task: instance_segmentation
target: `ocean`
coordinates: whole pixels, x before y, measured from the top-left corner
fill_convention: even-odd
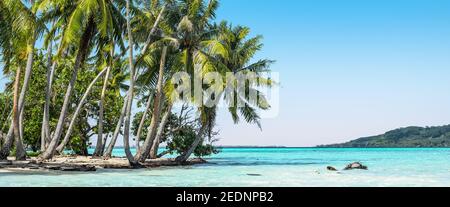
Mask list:
[[[444,186],[450,187],[450,149],[399,149],[384,148],[374,149],[336,149],[314,148],[223,148],[221,153],[207,158],[208,164],[194,166],[176,167],[165,167],[150,169],[126,170],[108,170],[100,169],[95,172],[82,173],[76,172],[13,172],[0,171],[0,186],[64,186],[83,187],[92,186],[96,187],[123,186],[164,187],[272,187],[324,187],[328,186],[337,187],[401,187]],[[359,170],[345,171],[341,170],[348,164],[357,161],[368,166],[368,170]],[[337,172],[327,171],[326,166],[332,166],[340,170]],[[114,153],[117,157],[123,155],[123,149],[116,149]]]

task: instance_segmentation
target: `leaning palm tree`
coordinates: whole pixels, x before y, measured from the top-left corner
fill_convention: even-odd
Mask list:
[[[201,0],[181,0],[168,16],[167,20],[163,22],[163,26],[165,34],[163,40],[171,42],[178,47],[179,52],[178,53],[183,59],[185,72],[194,77],[195,74],[194,69],[195,55],[206,48],[213,48],[213,52],[227,56],[223,53],[220,43],[210,38],[214,32],[210,21],[215,18],[215,12],[218,7],[218,0],[211,0],[207,3]],[[160,115],[162,114],[158,104],[154,104],[153,114],[148,133],[143,145],[139,150],[135,158],[141,162],[145,160],[149,155],[155,139]],[[191,78],[191,86],[194,82],[194,78]]]
[[[78,43],[77,48],[77,53],[73,70],[64,98],[64,100],[56,128],[54,134],[48,147],[45,152],[41,156],[42,159],[50,159],[54,154],[61,137],[70,102],[71,95],[73,91],[78,72],[88,55],[91,48],[91,42],[95,37],[97,35],[104,37],[112,33],[114,27],[111,13],[117,13],[117,9],[110,0],[79,0],[72,12],[68,24],[63,33],[63,45],[69,45],[74,42]]]
[[[153,22],[152,26],[149,30],[146,27],[137,29],[141,31],[139,36],[144,42],[143,46],[140,52],[138,60],[144,57],[151,45],[157,40],[155,36],[165,13],[166,9],[171,2],[170,0],[162,6],[159,5],[159,1],[155,0],[152,3],[152,7],[151,11],[154,11],[149,15],[154,17],[149,22]],[[120,133],[122,125],[127,114],[128,110],[132,110],[128,107],[130,99],[129,96],[133,94],[128,91],[121,112],[120,116],[111,140],[108,146],[104,155],[104,158],[107,159],[111,158],[113,149],[116,143],[116,141]],[[134,75],[130,77],[130,83],[136,81],[139,76],[139,71],[133,71]],[[148,21],[148,18],[141,18],[146,14],[141,14],[133,16],[139,18],[139,20]],[[129,60],[129,66],[133,64],[132,68],[134,69],[135,65],[134,60]],[[131,26],[132,19],[130,18],[128,22]],[[134,44],[133,34],[129,35],[133,41]],[[129,7],[131,7],[130,2],[128,2]],[[131,117],[127,120],[127,121],[131,121]],[[141,24],[141,21],[136,23]],[[129,48],[132,54],[131,48]],[[128,133],[129,131],[129,125],[128,127]]]
[[[262,75],[266,72],[269,72],[269,68],[273,61],[265,59],[252,63],[250,62],[255,54],[262,49],[261,36],[249,38],[250,29],[246,27],[233,27],[222,21],[221,25],[216,26],[217,32],[215,36],[224,47],[228,56],[220,56],[212,54],[210,49],[207,53],[201,52],[197,54],[197,61],[204,71],[216,71],[220,73],[225,77],[226,73],[241,74],[251,73],[256,79],[256,83],[245,84],[244,88],[222,91],[217,94],[217,99],[223,98],[225,102],[229,105],[229,111],[235,123],[239,122],[241,116],[249,123],[257,124],[261,129],[260,118],[257,109],[266,110],[270,108],[266,98],[257,88],[260,87],[272,87],[274,83]],[[198,130],[196,138],[188,150],[175,159],[179,162],[185,162],[201,142],[203,141],[205,132],[211,132],[214,121],[209,119],[215,119],[215,106],[206,110],[204,106],[200,108],[201,116],[200,129]],[[222,87],[227,88],[226,80],[224,80],[225,85]],[[251,96],[252,93],[257,96]]]
[[[18,98],[13,107],[13,119],[6,139],[6,143],[2,148],[0,154],[0,159],[1,159],[8,155],[10,150],[13,132],[16,142],[16,159],[22,160],[26,158],[26,154],[22,146],[21,130],[23,126],[22,119],[23,121],[23,111],[25,104],[25,98],[28,91],[28,87],[31,76],[34,56],[34,49],[37,37],[44,30],[45,26],[37,17],[32,8],[33,4],[30,7],[21,1],[13,0],[5,0],[1,5],[2,10],[9,13],[8,15],[4,15],[3,18],[7,17],[11,21],[10,28],[13,36],[9,36],[7,31],[1,38],[10,37],[9,41],[20,46],[23,43],[27,43],[21,49],[14,51],[19,53],[18,55],[26,56],[26,60],[25,73],[22,87],[20,91],[20,96],[16,94],[13,95]],[[15,84],[19,84],[20,78],[20,66],[16,73]],[[13,90],[18,93],[19,90],[19,86]],[[15,129],[19,129],[19,133],[15,134]],[[8,26],[8,23],[3,23],[3,26]]]

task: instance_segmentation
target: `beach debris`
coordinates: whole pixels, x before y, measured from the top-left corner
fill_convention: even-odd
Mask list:
[[[12,161],[10,160],[0,160],[0,165],[12,165]]]
[[[364,170],[368,170],[368,167],[364,165],[359,162],[353,162],[355,163],[351,163],[347,165],[344,169],[345,170],[352,170],[357,169]]]
[[[246,174],[249,176],[263,176],[260,174]]]
[[[50,170],[59,170],[62,168],[58,166],[46,166],[43,168]]]
[[[96,171],[96,167],[94,166],[87,165],[83,165],[81,166],[64,167],[61,167],[60,170],[63,171],[72,171],[85,172]]]
[[[331,166],[327,166],[327,170],[330,171],[339,171],[337,169]]]
[[[31,165],[27,168],[31,170],[37,170],[41,168],[37,165]]]

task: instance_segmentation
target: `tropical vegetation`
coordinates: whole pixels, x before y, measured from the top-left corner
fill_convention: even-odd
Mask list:
[[[181,72],[189,75],[193,84],[195,77],[202,78],[212,72],[223,77],[230,73],[252,74],[258,78],[258,83],[246,83],[244,90],[219,91],[213,98],[225,103],[235,123],[243,120],[261,127],[259,111],[271,108],[260,88],[273,86],[274,82],[264,76],[270,71],[271,59],[255,60],[255,54],[262,49],[262,36],[250,37],[250,28],[243,26],[234,26],[226,21],[216,22],[216,12],[219,6],[219,0],[30,0],[1,0],[0,5],[0,66],[4,75],[8,80],[4,91],[0,93],[0,161],[14,155],[17,160],[24,160],[31,151],[42,160],[47,160],[69,151],[78,155],[90,155],[88,148],[95,147],[92,157],[111,158],[115,146],[122,146],[130,165],[134,165],[169,154],[177,154],[177,162],[185,162],[191,155],[202,156],[219,152],[213,147],[218,133],[215,129],[218,107],[200,104],[203,100],[193,95],[186,99],[172,96],[177,86],[171,82],[173,76]],[[202,93],[217,85],[213,82],[200,84]],[[138,149],[132,155],[132,140]],[[166,148],[163,153],[157,153],[162,144]],[[219,86],[226,87],[225,79]],[[248,93],[256,93],[256,98]]]
[[[346,143],[320,146],[318,147],[346,148],[425,148],[440,147],[445,148],[450,147],[450,125],[444,125],[446,126],[426,127],[409,127],[392,130],[380,135],[361,138]]]

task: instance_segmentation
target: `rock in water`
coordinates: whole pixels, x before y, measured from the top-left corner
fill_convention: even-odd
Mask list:
[[[355,169],[368,170],[368,168],[369,167],[365,166],[359,162],[355,162],[350,164],[349,164],[343,169],[346,170],[353,170]]]
[[[332,171],[339,171],[337,169],[331,166],[329,166],[328,165],[327,170]]]

